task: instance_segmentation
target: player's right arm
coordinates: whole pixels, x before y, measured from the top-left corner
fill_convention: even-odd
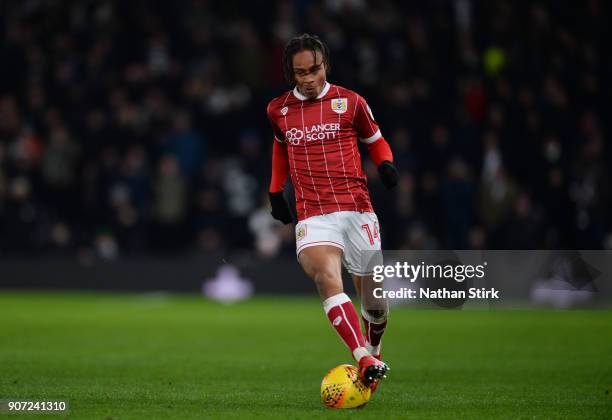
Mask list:
[[[274,117],[271,113],[271,103],[266,111],[274,133],[274,137],[272,157],[272,172],[269,190],[269,196],[272,210],[271,213],[274,218],[285,224],[290,224],[293,220],[288,204],[283,195],[284,186],[288,177],[289,171],[289,164],[287,148],[282,132],[277,125]]]

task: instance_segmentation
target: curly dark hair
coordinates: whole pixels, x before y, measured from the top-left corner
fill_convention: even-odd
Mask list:
[[[328,46],[315,35],[305,33],[301,35],[293,38],[286,45],[283,56],[283,69],[286,80],[290,84],[294,84],[294,74],[292,61],[295,54],[301,51],[310,50],[316,56],[317,49],[321,53],[327,72],[330,68],[329,50]]]

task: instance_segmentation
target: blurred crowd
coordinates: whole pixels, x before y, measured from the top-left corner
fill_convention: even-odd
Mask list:
[[[242,250],[270,257],[294,252],[292,229],[270,219],[267,198],[272,137],[265,114],[267,102],[288,88],[281,73],[282,48],[289,38],[303,32],[317,33],[331,47],[330,81],[355,90],[367,99],[394,153],[401,175],[400,186],[391,192],[384,190],[371,163],[364,157],[373,203],[381,221],[385,249],[533,249],[612,249],[609,125],[611,57],[607,46],[607,2],[433,0],[428,2],[344,0],[222,1],[27,0],[0,2],[0,255],[75,255],[83,259],[180,252],[221,253]]]

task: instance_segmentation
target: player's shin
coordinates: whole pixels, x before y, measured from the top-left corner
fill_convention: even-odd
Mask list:
[[[373,356],[380,358],[381,350],[381,340],[387,325],[388,309],[378,311],[370,310],[366,310],[362,305],[361,309],[362,319],[364,324],[365,330],[366,347]]]
[[[352,302],[346,293],[341,293],[330,297],[323,302],[323,307],[330,322],[342,340],[350,350],[355,360],[359,361],[362,357],[370,355],[365,346],[366,343],[361,331],[358,315]]]
[[[366,347],[371,354],[380,359],[381,351],[381,340],[387,325],[388,311],[388,302],[383,298],[377,298],[374,289],[379,287],[383,287],[382,283],[374,282],[372,276],[366,276],[362,277],[354,277],[355,285],[361,297],[361,312],[365,333]]]

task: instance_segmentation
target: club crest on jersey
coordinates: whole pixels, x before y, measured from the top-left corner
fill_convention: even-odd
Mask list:
[[[331,109],[335,112],[339,114],[345,113],[347,110],[347,105],[348,103],[347,98],[336,98],[331,100]]]
[[[281,113],[284,117],[286,115],[288,111],[288,106],[287,108],[286,106],[281,109]]]
[[[296,240],[299,241],[303,239],[304,239],[307,234],[307,225],[302,225],[297,227],[296,236]]]

